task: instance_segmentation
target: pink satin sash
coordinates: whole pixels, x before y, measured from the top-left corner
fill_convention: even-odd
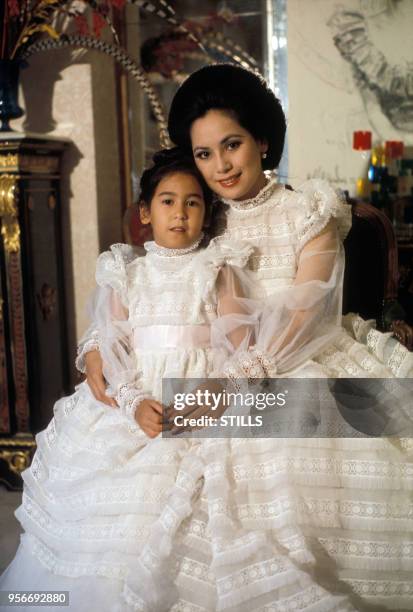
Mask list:
[[[134,344],[137,350],[151,350],[173,348],[180,348],[184,349],[197,348],[206,348],[210,347],[210,326],[206,325],[155,325],[146,327],[139,327],[134,330]]]

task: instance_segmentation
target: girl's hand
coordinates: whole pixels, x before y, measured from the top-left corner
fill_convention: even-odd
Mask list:
[[[87,353],[85,357],[86,372],[87,382],[93,394],[97,400],[106,404],[112,407],[118,407],[115,400],[106,395],[106,385],[102,370],[102,361],[101,356],[98,350],[94,350]]]
[[[135,419],[146,435],[151,438],[156,438],[162,430],[162,419],[163,408],[160,403],[152,399],[143,399],[137,407],[135,414]]]

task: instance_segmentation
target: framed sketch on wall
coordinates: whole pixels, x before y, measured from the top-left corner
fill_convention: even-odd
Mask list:
[[[332,0],[290,0],[287,4],[288,18],[288,59],[290,178],[296,182],[316,175],[328,179],[332,184],[354,193],[356,180],[366,169],[368,162],[352,150],[352,134],[358,130],[370,130],[373,134],[373,141],[401,140],[407,145],[413,145],[413,38],[410,33],[413,20],[413,3],[409,0],[349,0],[340,6]]]

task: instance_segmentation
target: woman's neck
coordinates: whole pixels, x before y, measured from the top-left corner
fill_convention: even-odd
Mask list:
[[[237,198],[236,201],[243,202],[241,201],[249,200],[256,197],[259,193],[265,186],[268,182],[267,178],[262,171],[257,180],[250,190],[241,197],[243,198]]]

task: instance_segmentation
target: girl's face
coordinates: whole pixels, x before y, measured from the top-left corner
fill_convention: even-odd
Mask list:
[[[266,142],[259,142],[228,113],[217,109],[212,109],[203,116],[195,120],[192,124],[190,133],[193,153],[196,164],[209,186],[217,195],[228,199],[243,200],[256,196],[265,183],[265,176],[261,166],[262,153],[267,152],[268,146]]]
[[[140,217],[143,224],[151,223],[155,242],[160,246],[168,248],[185,248],[190,246],[198,240],[201,234],[205,215],[205,203],[201,186],[194,176],[181,172],[175,172],[162,178],[158,184],[149,207],[144,206],[140,207]]]

